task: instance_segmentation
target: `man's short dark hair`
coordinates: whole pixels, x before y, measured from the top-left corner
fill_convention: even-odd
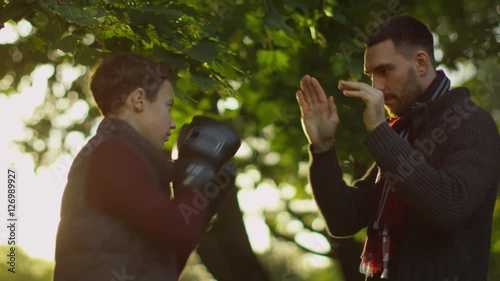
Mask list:
[[[434,49],[433,50],[434,42],[432,34],[426,25],[412,17],[404,15],[397,15],[399,16],[394,16],[381,23],[372,33],[367,36],[368,37],[365,43],[368,47],[389,39],[393,41],[396,51],[409,58],[417,48],[422,48],[427,53],[431,60],[433,66],[435,66]]]
[[[124,102],[131,92],[139,88],[143,88],[146,93],[146,99],[152,102],[156,100],[159,87],[164,81],[172,81],[174,74],[172,69],[167,63],[157,63],[151,60],[134,54],[126,53],[118,53],[120,54],[109,55],[96,65],[95,71],[91,78],[90,87],[95,100],[102,114],[106,116],[119,108]]]

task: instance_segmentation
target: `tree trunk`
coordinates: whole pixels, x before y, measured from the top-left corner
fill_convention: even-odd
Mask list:
[[[236,280],[243,281],[270,281],[269,277],[267,273],[259,262],[250,245],[243,221],[242,213],[239,208],[236,193],[236,188],[234,191],[227,195],[220,207],[218,213],[218,219],[202,240],[198,248],[198,253],[207,268],[218,281],[232,281]]]
[[[365,276],[359,272],[360,257],[362,250],[363,245],[351,238],[340,239],[332,238],[330,239],[333,250],[333,258],[339,262],[342,273],[345,281],[365,281]]]

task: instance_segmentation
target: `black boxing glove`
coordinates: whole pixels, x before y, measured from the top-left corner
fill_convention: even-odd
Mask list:
[[[201,189],[214,180],[216,174],[225,163],[234,156],[241,144],[239,137],[234,129],[228,125],[219,121],[203,116],[195,116],[191,123],[185,125],[181,128],[177,143],[179,155],[175,163],[176,169],[176,178],[173,184],[175,189],[186,187],[191,187]]]

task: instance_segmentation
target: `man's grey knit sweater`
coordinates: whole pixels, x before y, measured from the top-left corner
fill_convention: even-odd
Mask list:
[[[470,99],[469,91],[465,88],[455,88],[439,98],[411,111],[411,135],[408,142],[404,140],[385,123],[369,133],[364,141],[376,162],[363,178],[349,186],[344,182],[335,147],[324,153],[311,153],[310,179],[316,201],[325,219],[330,233],[336,237],[352,236],[374,220],[382,189],[373,187],[379,166],[393,186],[396,194],[407,206],[403,237],[396,245],[396,256],[391,259],[389,280],[442,281],[467,281],[486,280],[489,260],[492,219],[500,172],[500,139],[496,125],[490,115],[475,105]]]

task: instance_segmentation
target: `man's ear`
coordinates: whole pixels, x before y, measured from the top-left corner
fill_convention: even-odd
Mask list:
[[[146,99],[146,94],[144,89],[142,88],[138,88],[134,90],[133,90],[131,94],[129,96],[127,100],[127,104],[136,112],[141,112],[144,110]]]
[[[423,51],[417,51],[414,56],[415,68],[416,71],[419,76],[425,76],[429,70],[433,68],[432,62],[431,61],[427,53]]]

